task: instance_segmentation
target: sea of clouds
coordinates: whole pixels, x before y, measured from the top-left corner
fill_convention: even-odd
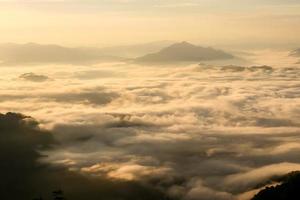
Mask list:
[[[272,177],[282,175],[294,170],[300,170],[300,66],[292,64],[277,66],[217,66],[205,64],[162,66],[141,66],[122,63],[105,63],[100,65],[90,66],[57,65],[37,66],[1,67],[0,72],[6,76],[0,76],[0,109],[2,113],[10,111],[23,113],[37,119],[43,128],[51,130],[60,144],[53,149],[43,153],[49,155],[40,162],[67,166],[70,170],[93,176],[105,176],[112,179],[133,180],[152,185],[165,192],[168,196],[190,200],[200,199],[205,200],[218,200],[249,199],[258,189],[267,184]]]

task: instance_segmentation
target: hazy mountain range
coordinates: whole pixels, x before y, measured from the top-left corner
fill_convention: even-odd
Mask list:
[[[174,62],[193,62],[230,59],[234,58],[234,56],[221,50],[197,46],[186,42],[171,44],[171,41],[162,41],[160,42],[156,42],[138,45],[109,47],[104,48],[84,47],[70,48],[57,45],[43,45],[34,43],[20,44],[15,44],[9,43],[0,45],[0,59],[3,65],[42,64],[40,63],[71,64],[79,65],[86,64],[93,64],[101,62],[116,61],[133,61],[136,63],[154,63],[161,62],[159,63]]]
[[[157,41],[148,43],[129,45],[124,45],[108,47],[98,48],[96,49],[103,54],[129,58],[133,58],[142,56],[146,54],[153,53],[161,50],[162,49],[175,43],[174,41],[166,40],[162,41]]]
[[[38,64],[45,63],[81,64],[91,64],[104,61],[123,60],[123,59],[116,56],[111,56],[102,54],[98,49],[94,48],[73,48],[65,47],[57,45],[43,45],[34,43],[20,44],[7,43],[0,45],[0,60],[2,61],[1,65],[5,65]]]
[[[220,62],[224,65],[229,64],[239,64],[246,61],[230,52],[228,52],[210,47],[205,47],[199,46],[186,42],[175,43],[171,41],[160,41],[156,42],[148,43],[137,45],[129,45],[99,48],[93,47],[74,47],[74,48],[51,44],[49,45],[44,45],[35,43],[19,44],[10,43],[0,44],[0,65],[6,66],[21,65],[50,64],[61,64],[84,65],[89,65],[104,62],[120,61],[125,62],[129,61],[139,64],[156,64],[186,62]],[[291,52],[289,56],[300,56],[300,49]]]
[[[114,61],[123,61],[128,59],[126,58],[133,58],[144,55],[148,53],[155,52],[173,43],[172,41],[160,41],[156,42],[142,44],[117,46],[99,48],[95,47],[81,47],[71,48],[53,44],[47,45],[40,44],[34,43],[20,44],[8,43],[0,44],[0,62],[3,65],[11,65],[34,64],[48,63],[65,64],[73,64],[77,65],[86,64],[92,64],[101,62]]]

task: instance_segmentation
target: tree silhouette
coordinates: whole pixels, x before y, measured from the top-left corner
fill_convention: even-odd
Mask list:
[[[53,198],[55,200],[65,200],[63,191],[61,190],[57,190],[52,192]]]

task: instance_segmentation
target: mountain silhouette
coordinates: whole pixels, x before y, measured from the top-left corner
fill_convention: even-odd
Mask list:
[[[144,56],[136,58],[135,61],[137,62],[148,63],[171,62],[193,62],[206,61],[219,60],[232,59],[235,57],[234,56],[221,50],[219,50],[209,47],[203,47],[194,45],[187,42],[180,42],[182,43],[177,43],[163,49],[156,53],[148,54]]]

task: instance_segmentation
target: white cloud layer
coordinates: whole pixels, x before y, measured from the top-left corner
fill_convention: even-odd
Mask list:
[[[4,67],[0,68],[1,74],[7,74],[0,78],[0,108],[2,112],[11,111],[20,112],[37,118],[45,128],[52,130],[62,145],[50,152],[46,162],[67,166],[73,170],[98,176],[107,176],[114,179],[138,180],[166,190],[170,196],[178,196],[186,200],[206,199],[231,200],[246,192],[251,191],[274,176],[281,175],[293,170],[300,170],[299,146],[300,116],[300,68],[295,65],[288,67],[272,67],[264,66],[258,67],[228,66],[220,67],[205,65],[175,66],[138,66],[121,63],[108,63],[97,66],[42,66]],[[22,74],[31,72],[50,78],[42,82],[27,81],[17,78]]]

